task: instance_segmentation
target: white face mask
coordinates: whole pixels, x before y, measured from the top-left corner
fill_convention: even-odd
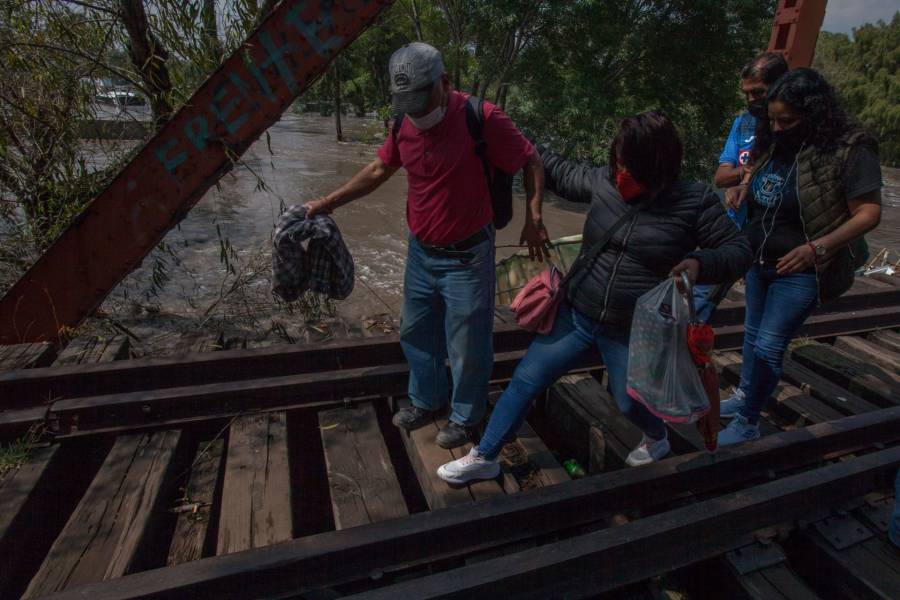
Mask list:
[[[407,115],[412,124],[419,130],[427,130],[435,126],[442,121],[446,113],[447,107],[445,106],[440,106],[424,116],[416,118],[411,115]]]

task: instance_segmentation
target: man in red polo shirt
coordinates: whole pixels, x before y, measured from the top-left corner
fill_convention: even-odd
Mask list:
[[[410,431],[426,424],[450,401],[451,411],[447,425],[440,430],[435,441],[447,449],[468,443],[471,429],[484,419],[489,379],[493,363],[492,333],[495,287],[494,233],[492,203],[483,166],[466,122],[467,96],[451,88],[439,51],[427,44],[413,43],[396,50],[389,63],[394,114],[405,114],[401,127],[378,151],[378,157],[336,191],[306,204],[309,216],[333,209],[370,193],[402,167],[407,170],[408,194],[406,215],[410,231],[401,322],[401,344],[410,366],[409,395],[412,405],[395,413],[393,424]],[[549,239],[541,217],[543,170],[538,153],[500,109],[485,101],[482,129],[490,165],[511,175],[523,168],[527,198],[526,221],[519,243],[527,243],[532,257],[542,260]],[[452,377],[452,399],[443,361],[449,357]]]

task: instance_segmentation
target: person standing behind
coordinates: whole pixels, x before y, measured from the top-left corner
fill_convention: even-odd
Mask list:
[[[492,337],[495,290],[495,253],[492,203],[484,168],[467,125],[467,96],[451,88],[439,51],[425,43],[411,43],[394,52],[389,63],[393,112],[404,117],[398,130],[387,137],[376,158],[339,189],[306,204],[309,216],[329,211],[371,193],[402,166],[407,171],[408,193],[406,213],[409,231],[400,336],[402,348],[410,366],[409,395],[412,406],[400,410],[393,416],[393,424],[408,431],[424,426],[450,401],[451,411],[448,423],[436,435],[437,444],[449,449],[468,443],[470,430],[481,422],[486,411],[488,383],[493,363]],[[532,257],[543,260],[549,238],[541,218],[543,174],[542,162],[532,146],[501,110],[486,101],[483,106],[482,134],[487,148],[488,163],[510,175],[523,168],[528,207],[520,243],[527,243]],[[453,383],[452,399],[444,361],[449,358]]]
[[[720,188],[729,188],[739,185],[750,169],[749,165],[758,120],[767,118],[766,96],[771,85],[788,71],[788,65],[780,53],[767,52],[759,55],[746,64],[741,71],[741,81],[740,88],[747,101],[747,111],[741,114],[735,119],[723,150],[719,158],[719,166],[715,175],[715,185]],[[747,206],[743,205],[736,207],[727,206],[727,212],[740,229],[745,225],[747,216]]]
[[[746,311],[740,395],[735,395],[721,403],[721,415],[735,417],[719,435],[719,446],[759,439],[759,413],[779,382],[786,347],[818,303],[838,297],[852,286],[855,270],[867,260],[868,252],[863,235],[877,226],[881,216],[881,173],[876,140],[851,126],[830,85],[815,69],[799,68],[783,76],[770,88],[767,98],[768,119],[759,121],[751,161],[753,165],[748,182],[726,192],[735,206],[745,202],[749,205],[749,221],[746,229],[754,254],[754,264],[746,276]]]
[[[747,101],[747,110],[739,115],[734,121],[719,160],[719,166],[716,172],[714,182],[717,187],[726,189],[739,185],[743,178],[750,170],[750,158],[758,120],[766,118],[766,95],[770,86],[783,75],[788,72],[788,65],[780,53],[766,52],[755,57],[744,66],[741,71],[740,89]],[[722,301],[730,288],[730,283],[713,286],[697,286],[694,291],[697,316],[700,321],[708,323],[712,317],[718,303]],[[739,229],[743,229],[747,219],[747,205],[735,206],[726,206],[726,213]],[[738,385],[734,393],[740,394]]]

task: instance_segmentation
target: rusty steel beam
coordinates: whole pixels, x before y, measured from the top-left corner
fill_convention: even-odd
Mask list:
[[[359,35],[394,0],[285,0],[271,13],[254,33],[235,51],[72,224],[0,301],[0,344],[45,341],[57,343],[100,305],[109,292],[127,275],[208,190],[270,125],[276,122],[294,99],[321,75],[330,61]]]
[[[820,29],[824,20],[826,6],[826,0],[779,0],[774,20],[772,33],[767,51],[783,53],[790,69],[811,66]]]

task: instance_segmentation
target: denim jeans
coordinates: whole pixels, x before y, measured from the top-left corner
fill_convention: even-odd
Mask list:
[[[702,323],[708,323],[717,308],[717,304],[708,300],[710,295],[718,292],[719,285],[715,284],[708,284],[704,285],[695,285],[694,288],[693,298],[698,320]]]
[[[493,328],[495,284],[494,235],[492,226],[487,226],[490,231],[489,239],[468,250],[473,259],[432,256],[426,253],[414,236],[410,235],[404,285],[404,299],[401,318],[400,338],[402,348],[410,366],[408,394],[413,405],[428,410],[437,410],[451,401],[451,420],[461,425],[476,425],[482,420],[486,409],[488,384],[493,364]],[[448,355],[452,378],[452,401],[445,365]]]
[[[632,400],[626,393],[628,350],[628,334],[619,327],[601,325],[564,303],[560,307],[553,330],[547,335],[538,336],[532,343],[517,368],[510,383],[497,402],[478,448],[479,452],[491,460],[497,456],[506,440],[512,439],[524,420],[532,400],[569,370],[585,352],[594,347],[598,349],[605,363],[612,392],[620,411],[649,437],[661,440],[665,435],[665,424],[642,405]]]
[[[889,536],[892,543],[899,547],[900,547],[900,470],[899,468],[895,482],[895,493],[894,508],[889,527]]]
[[[720,284],[714,284],[696,285],[694,288],[694,301],[698,320],[702,323],[708,323],[712,317],[717,307],[717,304],[708,300],[710,294],[717,293],[719,299],[724,298],[728,291],[732,286],[734,282],[721,284],[727,287],[719,293]],[[742,230],[746,224],[748,213],[748,205],[745,201],[737,211],[729,207],[726,209],[726,213],[739,230]]]
[[[779,276],[774,268],[755,264],[746,276],[746,306],[742,369],[740,386],[745,395],[745,403],[740,412],[751,423],[756,423],[763,406],[775,389],[781,376],[784,354],[790,341],[811,313],[818,301],[818,289],[816,275],[811,273],[802,273]]]

